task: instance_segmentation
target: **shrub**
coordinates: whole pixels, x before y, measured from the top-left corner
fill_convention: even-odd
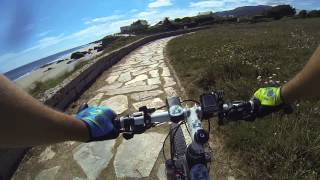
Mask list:
[[[277,20],[280,19],[285,16],[292,16],[296,14],[296,11],[292,6],[288,5],[281,5],[273,7],[265,12],[265,15],[268,17],[273,18]]]
[[[102,40],[102,47],[105,48],[111,44],[118,39],[122,37],[116,36],[109,35],[109,36],[104,37]]]
[[[215,20],[212,16],[213,15],[200,15],[202,16],[198,16],[195,18],[195,22],[199,24],[205,23],[206,22],[210,22],[211,20],[211,22]]]
[[[308,17],[320,17],[320,10],[313,10],[308,13]]]
[[[307,12],[306,10],[302,10],[300,11],[298,16],[304,18],[306,17],[308,13]]]

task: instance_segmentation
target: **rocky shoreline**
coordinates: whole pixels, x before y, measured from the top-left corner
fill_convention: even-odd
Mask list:
[[[98,43],[92,43],[87,46],[80,49],[76,52],[70,54],[68,58],[66,58],[49,63],[38,68],[27,75],[20,78],[15,81],[18,86],[27,91],[34,88],[36,82],[45,82],[51,79],[53,79],[63,75],[63,74],[71,72],[76,68],[78,64],[83,63],[81,62],[91,61],[97,57],[102,54],[101,46],[101,42],[96,42]]]

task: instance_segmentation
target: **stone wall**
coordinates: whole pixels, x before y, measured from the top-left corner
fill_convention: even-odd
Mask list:
[[[132,51],[145,44],[155,40],[163,38],[182,34],[196,31],[205,29],[208,27],[203,27],[199,28],[189,29],[169,32],[152,35],[138,40],[119,49],[106,54],[94,60],[89,64],[85,66],[65,80],[61,84],[56,87],[45,92],[43,97],[40,101],[49,106],[61,111],[65,110],[68,106],[80,96],[86,89],[92,85],[99,76],[103,72],[111,67]],[[28,149],[0,149],[0,180],[5,179],[9,179],[16,169],[27,150]]]

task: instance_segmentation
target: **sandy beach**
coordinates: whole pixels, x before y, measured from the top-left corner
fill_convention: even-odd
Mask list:
[[[100,41],[99,43],[95,43],[89,44],[86,46],[76,51],[77,52],[88,52],[84,57],[77,59],[71,59],[71,53],[50,63],[43,66],[21,77],[15,81],[18,86],[25,90],[33,89],[35,82],[44,82],[48,80],[56,78],[63,75],[64,74],[73,71],[77,64],[78,64],[85,61],[89,61],[93,59],[97,56],[102,53],[102,51],[98,52],[94,48],[102,45]]]

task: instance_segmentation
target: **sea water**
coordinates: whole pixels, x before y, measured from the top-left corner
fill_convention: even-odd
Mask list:
[[[35,61],[17,68],[12,70],[5,73],[4,74],[6,77],[13,81],[26,76],[32,72],[33,71],[47,64],[50,64],[62,59],[69,58],[71,54],[72,53],[88,45],[83,45],[85,46],[81,46],[64,51]]]

